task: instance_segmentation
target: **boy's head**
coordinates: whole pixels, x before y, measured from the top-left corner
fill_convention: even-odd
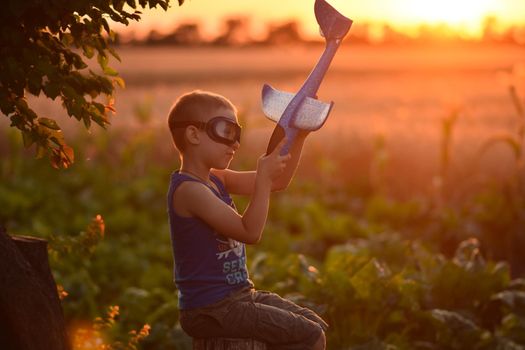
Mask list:
[[[175,146],[182,153],[188,148],[187,131],[187,126],[193,126],[195,127],[202,126],[209,121],[213,122],[219,125],[206,125],[207,127],[214,126],[221,132],[226,134],[218,136],[218,142],[221,142],[221,136],[231,137],[228,133],[237,132],[234,129],[230,130],[228,125],[220,125],[220,120],[211,120],[218,117],[225,117],[225,121],[231,120],[237,124],[236,117],[237,111],[235,106],[226,98],[217,94],[205,91],[195,90],[179,97],[170,110],[168,117],[168,123]],[[209,132],[208,134],[217,141],[217,136],[215,132]],[[232,135],[233,139],[239,135]]]

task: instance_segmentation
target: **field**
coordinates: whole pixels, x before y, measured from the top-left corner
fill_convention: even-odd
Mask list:
[[[318,94],[320,100],[336,102],[326,126],[309,136],[295,181],[287,191],[273,195],[269,220],[261,245],[249,248],[250,275],[258,287],[278,292],[319,311],[332,326],[328,334],[329,349],[519,349],[525,348],[525,259],[521,248],[525,243],[525,188],[524,155],[525,51],[517,46],[424,47],[348,46],[338,52]],[[128,331],[150,324],[149,336],[136,346],[143,349],[189,349],[189,340],[177,324],[178,313],[171,273],[171,255],[164,197],[169,174],[179,166],[166,125],[166,114],[177,95],[192,89],[210,90],[227,96],[238,106],[243,132],[241,147],[231,167],[237,170],[252,169],[265,148],[274,125],[260,113],[260,91],[264,82],[291,93],[299,88],[323,50],[319,46],[275,48],[119,48],[122,62],[112,64],[126,81],[126,88],[117,91],[112,126],[106,132],[93,127],[90,133],[68,119],[58,103],[33,97],[29,98],[39,115],[58,118],[77,154],[74,167],[58,172],[23,148],[19,135],[9,128],[6,118],[0,119],[0,208],[0,222],[10,233],[40,236],[50,240],[53,270],[57,281],[69,295],[62,301],[76,349],[99,349],[96,339],[117,347],[128,342]],[[120,316],[104,314],[110,305],[120,305]],[[93,326],[93,318],[102,315],[107,322],[99,328]],[[239,196],[236,200],[242,211],[247,201]]]
[[[431,179],[438,169],[442,122],[457,113],[451,143],[458,163],[479,161],[475,153],[493,135],[515,131],[521,121],[509,93],[509,84],[515,82],[523,97],[523,64],[525,56],[521,47],[509,46],[407,48],[362,46],[345,46],[338,53],[319,92],[320,99],[336,101],[335,108],[322,131],[313,135],[307,147],[327,155],[337,153],[344,148],[347,156],[356,156],[372,149],[379,138],[387,145],[393,168],[397,170],[409,167],[419,190],[423,190],[425,179]],[[114,66],[126,80],[127,88],[117,92],[114,124],[129,127],[136,124],[135,116],[137,109],[147,110],[151,115],[151,125],[160,126],[159,138],[165,139],[169,150],[169,134],[164,128],[166,113],[176,97],[187,90],[200,89],[215,91],[229,97],[238,107],[246,130],[241,155],[257,154],[263,151],[273,125],[260,112],[260,89],[265,82],[285,91],[297,91],[322,52],[322,46],[308,47],[229,49],[198,48],[192,49],[168,48],[123,48],[119,51],[122,57],[122,63],[115,62]],[[503,147],[495,147],[481,160],[485,165],[483,175],[503,176],[513,162],[512,153]],[[38,109],[51,116],[64,115],[59,104],[42,101]],[[345,162],[345,171],[352,170],[352,162]],[[329,156],[317,160],[322,161],[335,159]],[[316,172],[315,166],[307,171]],[[397,189],[402,184],[393,183]]]

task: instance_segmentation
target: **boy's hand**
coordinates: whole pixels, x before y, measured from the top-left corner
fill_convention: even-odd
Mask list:
[[[281,141],[271,153],[267,155],[263,155],[258,159],[256,181],[258,184],[262,181],[264,184],[271,185],[274,180],[281,175],[286,167],[287,163],[291,157],[290,153],[281,156],[280,153],[286,142],[288,138],[283,138]]]

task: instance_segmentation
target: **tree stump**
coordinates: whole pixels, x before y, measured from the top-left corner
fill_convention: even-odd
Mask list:
[[[67,350],[71,348],[66,334],[64,318],[54,279],[49,266],[47,251],[47,241],[32,237],[10,237],[0,226],[0,349],[5,350],[39,350],[44,349]]]
[[[250,339],[219,338],[210,338],[208,339],[193,339],[193,350],[267,350],[266,344],[265,344],[256,340]]]

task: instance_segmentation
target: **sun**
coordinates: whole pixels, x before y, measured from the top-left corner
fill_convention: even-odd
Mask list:
[[[406,0],[403,8],[404,16],[409,17],[413,20],[429,23],[443,23],[453,25],[478,23],[491,12],[496,4],[496,0],[430,0]]]

